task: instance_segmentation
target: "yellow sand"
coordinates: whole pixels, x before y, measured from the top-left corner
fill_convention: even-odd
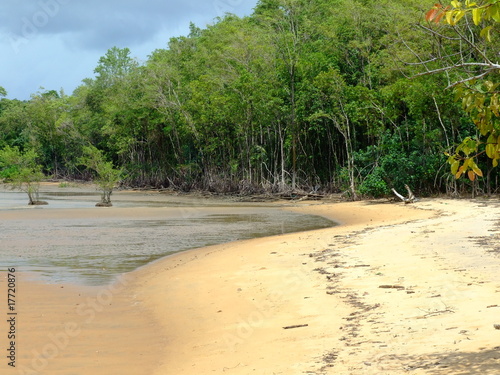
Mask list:
[[[114,286],[91,288],[39,284],[25,280],[20,286],[18,365],[33,370],[30,374],[237,374],[500,374],[500,332],[492,326],[500,322],[500,278],[498,254],[490,252],[499,242],[495,226],[498,220],[498,201],[484,203],[462,200],[424,200],[413,205],[379,202],[308,204],[289,209],[331,218],[343,224],[333,228],[237,242],[193,250],[163,259],[126,275]],[[19,373],[7,367],[5,359],[0,365],[1,374]],[[120,215],[120,208],[105,213]],[[479,236],[487,241],[478,244]],[[3,303],[0,314],[5,315]],[[7,339],[0,339],[3,347]]]

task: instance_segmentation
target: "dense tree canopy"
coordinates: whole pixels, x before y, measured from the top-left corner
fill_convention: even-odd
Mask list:
[[[451,166],[452,173],[458,178],[467,173],[470,180],[475,180],[477,176],[483,177],[483,172],[476,162],[481,155],[485,154],[490,159],[492,167],[497,167],[500,159],[500,106],[498,74],[500,70],[498,62],[499,41],[493,40],[492,35],[500,20],[500,0],[475,1],[467,0],[463,2],[453,1],[447,6],[437,4],[427,12],[426,19],[439,24],[442,20],[455,35],[455,39],[465,44],[467,48],[451,60],[448,54],[444,56],[443,66],[438,71],[453,72],[456,78],[448,85],[455,88],[457,95],[457,99],[461,100],[463,107],[476,126],[479,134],[475,136],[465,138],[448,160]],[[426,73],[433,73],[437,72],[428,69]],[[432,31],[436,36],[440,31]]]
[[[345,192],[349,197],[387,195],[393,187],[401,191],[406,183],[419,194],[464,191],[468,189],[497,189],[496,173],[479,155],[477,165],[488,170],[488,178],[472,181],[451,179],[444,154],[476,132],[473,124],[450,90],[444,90],[454,73],[444,70],[435,55],[455,56],[464,50],[459,41],[446,44],[436,42],[452,33],[425,19],[425,14],[433,5],[427,0],[383,0],[372,2],[361,0],[261,0],[251,16],[241,18],[228,14],[203,30],[191,24],[190,35],[170,39],[166,47],[152,52],[147,61],[140,63],[131,58],[130,49],[113,47],[98,61],[94,78],[88,78],[70,95],[53,91],[38,92],[27,101],[0,99],[0,148],[8,146],[35,150],[46,174],[56,177],[89,178],[89,172],[79,163],[90,143],[102,153],[102,157],[125,172],[130,185],[245,193],[301,189]],[[423,65],[437,74],[421,74]],[[471,61],[480,58],[471,51],[468,57]]]

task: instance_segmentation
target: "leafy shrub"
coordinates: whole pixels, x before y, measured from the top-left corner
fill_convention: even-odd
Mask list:
[[[376,146],[373,145],[354,153],[355,164],[360,179],[359,193],[365,196],[376,197],[391,195],[391,187],[400,192],[404,192],[406,183],[417,193],[422,188],[434,185],[434,181],[441,164],[445,161],[438,150],[425,154],[419,141],[415,139],[409,144],[403,145],[397,136],[386,133],[382,137],[380,144]]]
[[[380,167],[376,167],[370,174],[368,174],[365,178],[359,187],[359,193],[365,196],[375,197],[376,198],[388,195],[390,191],[386,183],[383,178],[384,171]]]
[[[19,169],[18,166],[14,165],[10,165],[12,166],[5,167],[4,169],[0,170],[0,179],[2,179],[6,181],[12,181],[15,176],[19,173]]]

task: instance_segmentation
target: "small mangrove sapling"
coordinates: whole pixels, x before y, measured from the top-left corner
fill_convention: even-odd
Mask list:
[[[94,181],[101,190],[101,202],[97,203],[96,206],[104,207],[108,207],[112,206],[111,199],[111,195],[117,183],[122,180],[123,173],[122,169],[117,169],[114,167],[112,162],[106,160],[106,159],[102,152],[93,146],[87,146],[83,148],[84,155],[79,161],[88,168],[95,172],[95,177]]]
[[[0,151],[0,177],[1,177],[15,189],[25,192],[28,196],[29,200],[29,205],[45,205],[49,203],[39,200],[39,196],[40,184],[44,176],[41,165],[37,164],[36,160],[38,157],[37,153],[31,149],[22,151],[17,147],[7,146]]]

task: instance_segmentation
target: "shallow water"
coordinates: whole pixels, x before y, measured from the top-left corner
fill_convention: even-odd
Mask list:
[[[335,225],[332,221],[321,217],[290,212],[277,207],[265,207],[253,205],[244,205],[206,206],[195,207],[192,202],[135,201],[124,198],[115,203],[115,210],[121,207],[136,207],[142,213],[136,217],[132,216],[112,217],[98,216],[102,209],[94,208],[95,197],[87,201],[84,194],[74,195],[69,199],[57,199],[52,195],[43,198],[51,198],[49,206],[26,209],[25,194],[0,192],[0,269],[15,266],[18,270],[32,272],[47,282],[66,282],[88,285],[102,285],[110,282],[119,274],[130,271],[165,256],[179,251],[244,239],[323,228]],[[67,212],[66,208],[92,208],[97,213],[89,218],[83,218],[73,214],[58,218],[32,219],[29,210],[61,210]],[[25,209],[22,220],[2,220],[2,212]],[[199,200],[194,203],[203,203]]]

